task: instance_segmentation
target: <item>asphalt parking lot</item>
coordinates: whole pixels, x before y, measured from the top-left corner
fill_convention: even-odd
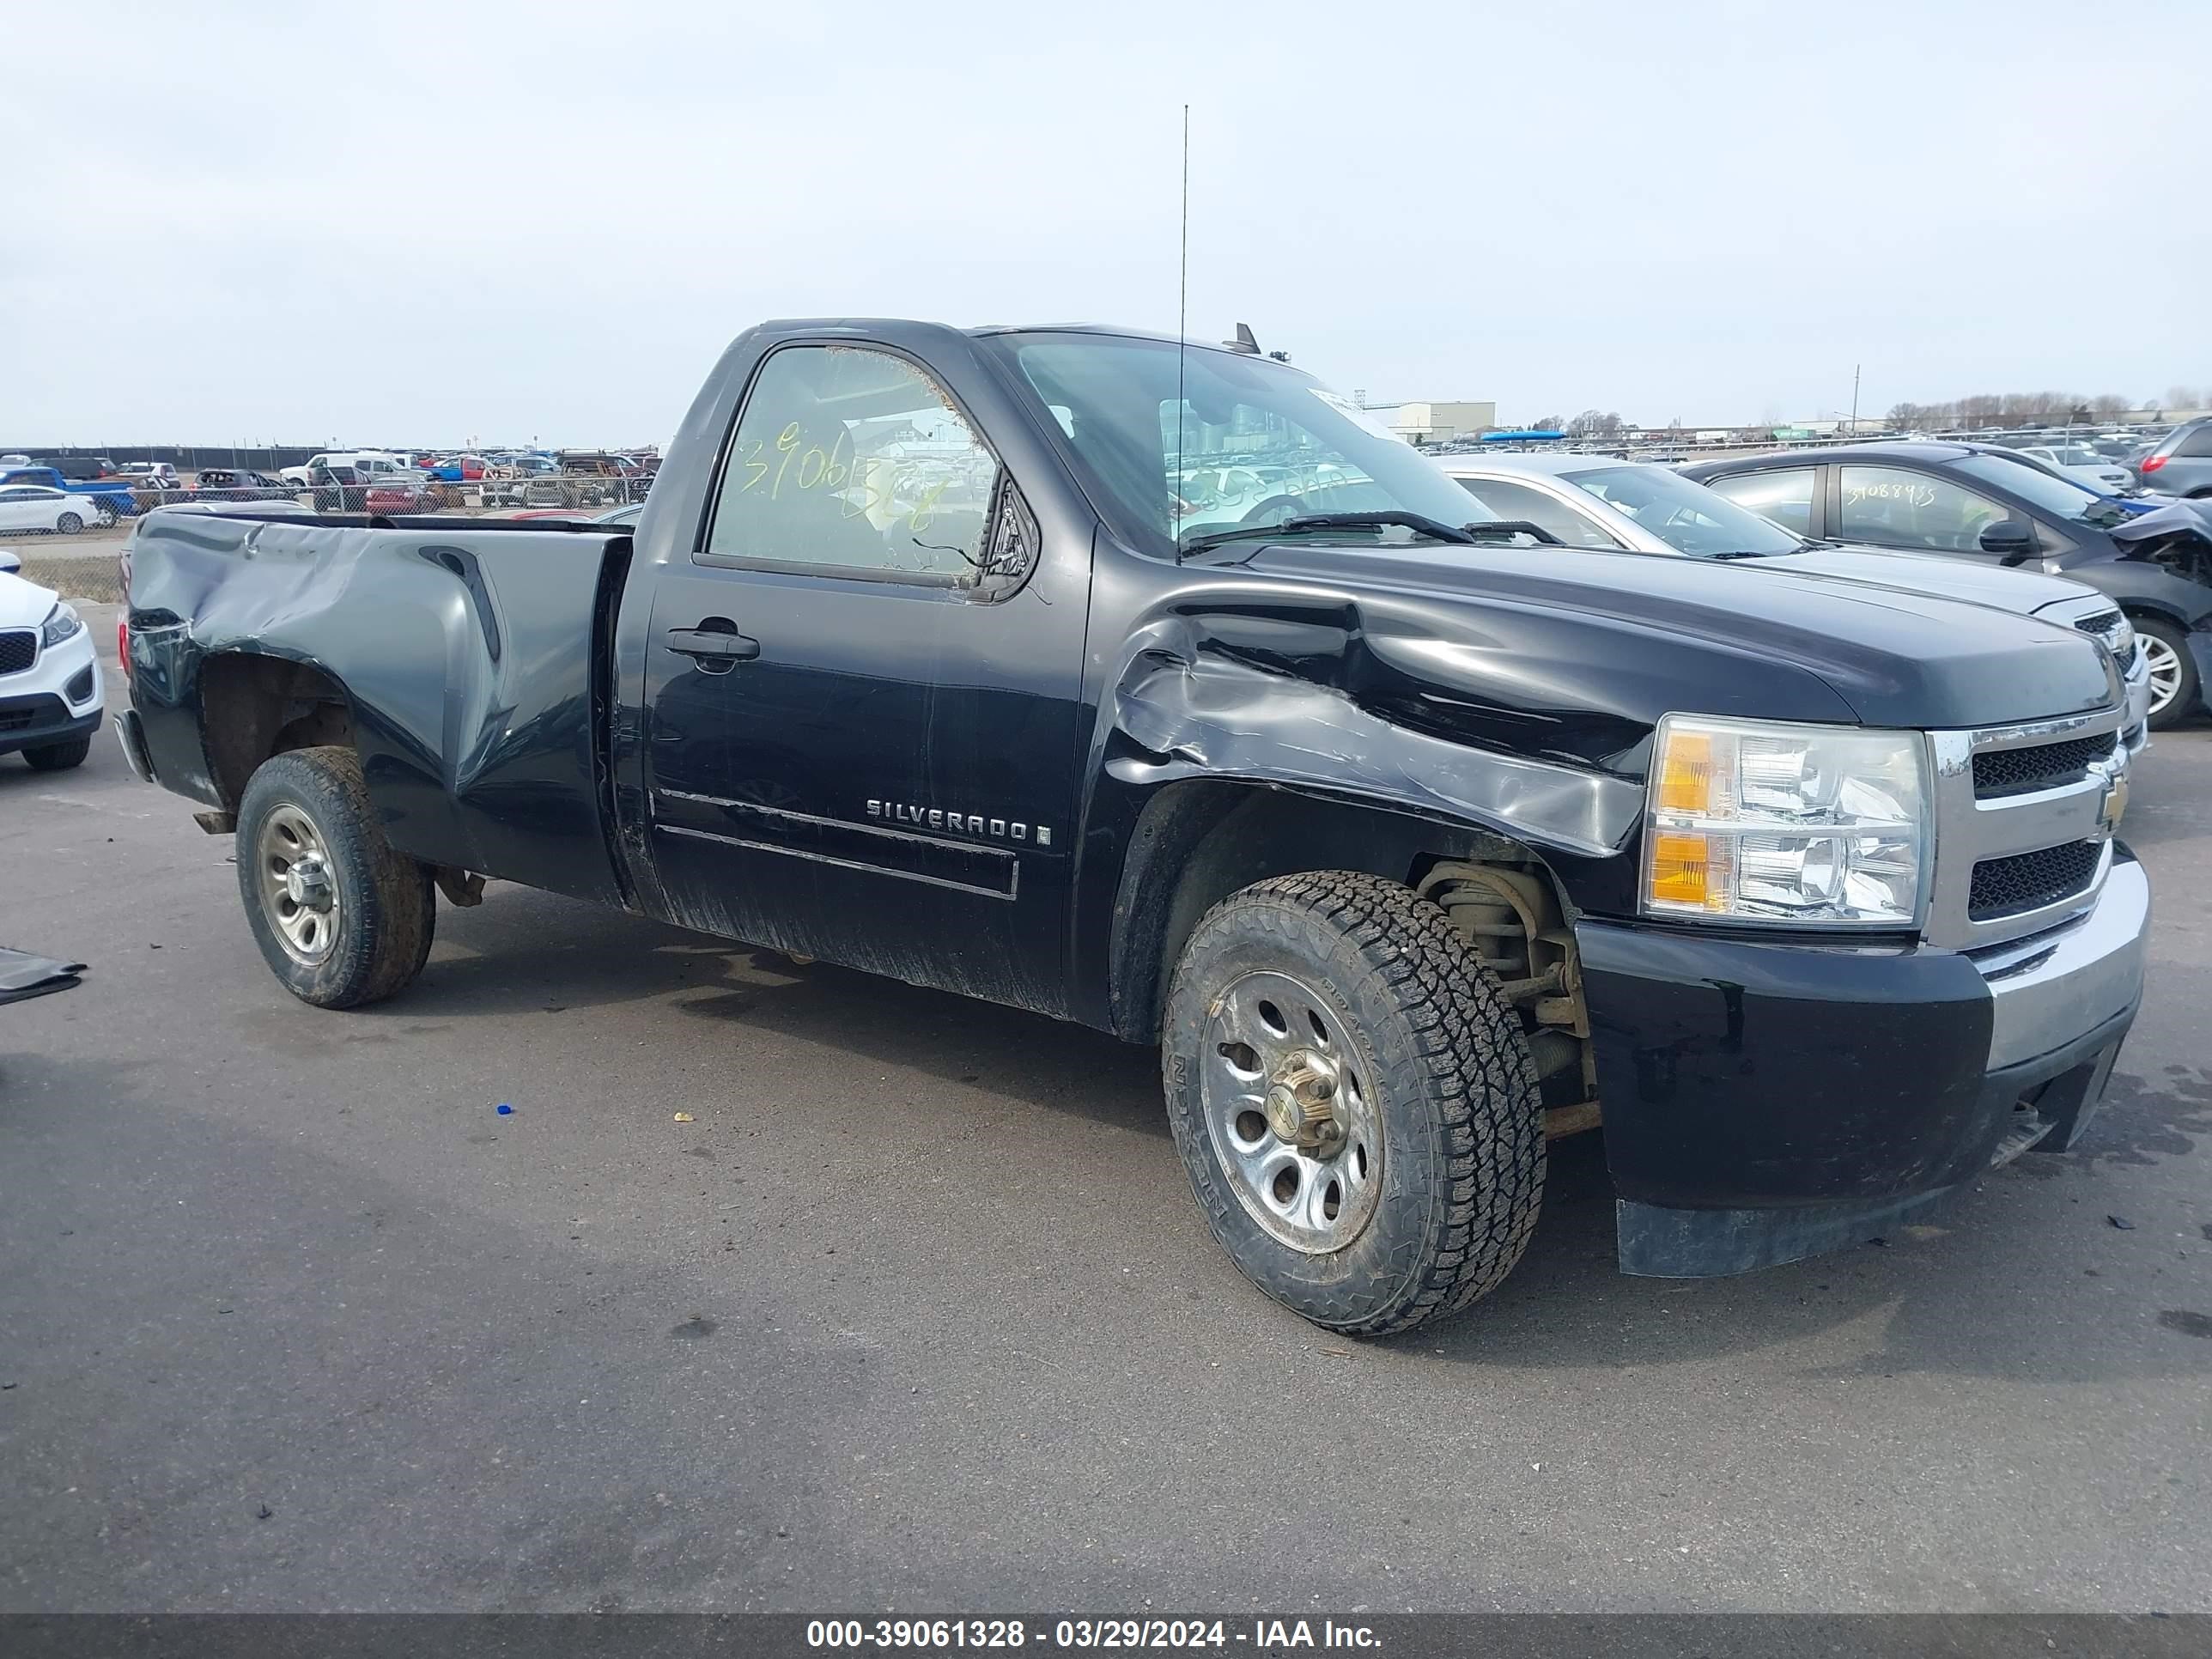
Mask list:
[[[2139,764],[2127,828],[2158,888],[2151,989],[2104,1114],[2081,1152],[1996,1170],[1950,1225],[1742,1279],[1680,1284],[1619,1277],[1598,1138],[1559,1142],[1537,1241],[1507,1286],[1455,1323],[1377,1345],[1328,1338],[1259,1297],[1211,1243],[1165,1131],[1152,1055],[1073,1028],[821,966],[805,967],[512,887],[439,917],[439,944],[416,987],[375,1011],[336,1015],[294,1003],[264,969],[240,915],[228,841],[200,835],[184,800],[135,783],[105,733],[81,771],[49,776],[0,759],[7,860],[0,942],[88,961],[80,989],[0,1011],[0,1610],[626,1609],[1176,1612],[1666,1608],[2212,1610],[2212,1051],[2203,1035],[2212,991],[2212,727],[2165,734]]]

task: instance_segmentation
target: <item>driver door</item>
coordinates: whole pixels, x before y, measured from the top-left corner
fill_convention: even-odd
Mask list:
[[[1046,559],[1015,481],[951,397],[919,363],[877,348],[795,342],[772,351],[757,371],[727,445],[711,515],[690,559],[668,564],[654,583],[643,690],[653,857],[668,919],[702,930],[1051,1013],[1061,1012],[1061,950],[1072,861],[1089,545]]]

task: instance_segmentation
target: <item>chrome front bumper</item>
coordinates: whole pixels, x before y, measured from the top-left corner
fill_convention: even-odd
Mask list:
[[[1993,1007],[1989,1072],[2011,1070],[2057,1052],[2133,1010],[2140,1001],[2145,974],[2150,892],[2143,866],[2130,856],[2114,859],[2093,908],[2059,928],[1974,956],[1991,994]]]
[[[2125,709],[2120,737],[2131,755],[2142,752],[2148,742],[2148,717],[2151,696],[2147,659],[2139,647],[2124,679]]]

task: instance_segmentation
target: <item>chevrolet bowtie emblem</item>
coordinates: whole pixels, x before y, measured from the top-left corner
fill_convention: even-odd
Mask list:
[[[2116,833],[2127,806],[2130,792],[2130,784],[2127,771],[2121,769],[2109,775],[2100,811],[2099,823],[2107,834]]]

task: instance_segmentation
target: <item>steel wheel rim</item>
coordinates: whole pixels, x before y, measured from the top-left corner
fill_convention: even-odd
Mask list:
[[[1272,1238],[1304,1255],[1327,1255],[1347,1248],[1367,1229],[1378,1206],[1383,1178],[1384,1140],[1372,1072],[1333,1004],[1292,975],[1259,970],[1243,975],[1212,1000],[1201,1054],[1201,1102],[1221,1172],[1243,1207]],[[1279,1091],[1297,1083],[1316,1093],[1322,1079],[1328,1079],[1328,1120],[1337,1129],[1316,1147],[1286,1137]]]
[[[333,947],[343,909],[330,865],[326,842],[312,819],[301,808],[288,802],[275,808],[263,822],[255,850],[258,889],[264,911],[288,954],[303,965],[313,965],[326,958]]]
[[[2179,653],[2165,641],[2146,631],[2138,635],[2138,647],[2144,655],[2150,694],[2148,713],[2154,715],[2163,712],[2173,701],[2179,692],[2182,678],[2182,664]]]

